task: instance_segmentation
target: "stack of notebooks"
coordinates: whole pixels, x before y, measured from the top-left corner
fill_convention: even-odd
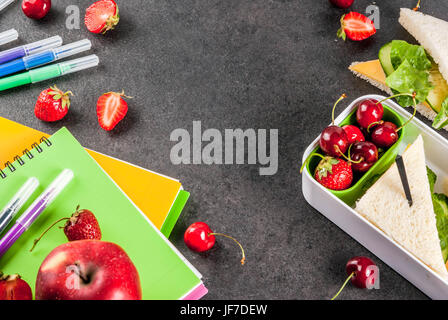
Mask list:
[[[208,292],[201,280],[202,276],[167,239],[189,196],[177,180],[164,176],[93,151],[84,149],[65,127],[50,136],[0,117],[0,162],[6,166],[0,171],[0,207],[3,207],[26,180],[33,176],[38,178],[41,184],[36,194],[42,192],[63,169],[68,168],[74,172],[75,178],[61,197],[56,200],[0,260],[0,270],[6,273],[18,273],[31,284],[35,281],[39,267],[46,256],[57,246],[67,241],[63,232],[56,229],[46,235],[33,252],[29,252],[34,240],[38,236],[53,222],[72,213],[77,205],[90,210],[96,215],[101,227],[104,241],[114,242],[122,247],[133,261],[140,275],[144,299],[199,299]],[[23,208],[31,204],[31,200]]]

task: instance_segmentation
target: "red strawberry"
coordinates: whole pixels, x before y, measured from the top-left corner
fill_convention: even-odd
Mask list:
[[[376,33],[376,29],[373,22],[369,18],[359,13],[355,12],[351,12],[342,16],[341,20],[341,27],[336,34],[345,41],[347,36],[350,40],[358,41],[365,40]]]
[[[85,20],[85,24],[88,30],[93,33],[105,33],[110,30],[114,29],[114,27],[118,24],[119,20],[119,10],[117,5],[114,0],[101,0],[94,3],[86,9]]]
[[[128,110],[128,106],[126,101],[122,97],[124,96],[124,92],[120,93],[110,92],[103,95],[98,99],[97,104],[97,112],[98,120],[100,125],[104,130],[109,131],[113,129],[126,115]]]
[[[28,283],[21,279],[19,275],[6,276],[0,273],[0,300],[32,300],[32,291]]]
[[[49,122],[52,122],[60,120],[65,117],[68,112],[70,105],[70,100],[69,95],[73,95],[72,91],[64,92],[58,89],[55,85],[41,92],[37,100],[35,107],[35,115],[38,119]]]
[[[34,240],[34,244],[30,251],[32,251],[45,234],[54,226],[60,222],[66,220],[67,221],[64,227],[64,232],[67,237],[68,241],[89,240],[101,240],[102,236],[101,230],[98,222],[94,214],[90,211],[85,209],[79,210],[79,205],[74,212],[70,218],[65,217],[60,219],[47,228],[38,239]]]
[[[332,190],[344,190],[350,187],[353,180],[353,174],[352,169],[350,164],[343,160],[327,156],[322,159],[318,165],[315,171],[315,179],[321,184],[325,187]]]
[[[340,8],[344,8],[344,9],[348,8],[353,4],[354,0],[330,0],[331,3],[336,6]]]

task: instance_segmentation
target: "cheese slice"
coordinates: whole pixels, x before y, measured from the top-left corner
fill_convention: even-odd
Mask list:
[[[386,81],[386,77],[385,72],[384,72],[379,60],[372,60],[370,61],[369,61],[357,63],[352,64],[349,68],[352,72],[356,72],[364,76],[385,86],[387,86]]]
[[[395,163],[387,170],[356,204],[356,211],[366,218],[420,260],[443,277],[448,279],[448,273],[444,263],[439,239],[432,199],[427,173],[423,139],[420,135],[413,144],[404,152],[403,157],[413,202],[411,208],[406,198],[397,167]]]

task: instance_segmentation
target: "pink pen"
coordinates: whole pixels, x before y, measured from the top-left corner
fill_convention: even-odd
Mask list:
[[[0,241],[0,256],[1,258],[15,242],[32,224],[39,216],[55,199],[64,189],[73,178],[74,176],[73,172],[66,168],[33,203],[17,220],[13,227],[10,229]]]

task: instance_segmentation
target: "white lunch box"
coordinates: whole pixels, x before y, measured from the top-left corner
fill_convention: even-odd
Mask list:
[[[444,279],[371,223],[317,182],[310,174],[308,170],[304,170],[302,176],[302,192],[307,202],[378,257],[431,298],[436,299],[448,299],[448,279]],[[413,143],[420,133],[424,140],[426,160],[427,165],[437,174],[438,178],[435,188],[435,192],[441,192],[442,181],[448,176],[448,141],[434,130],[415,117],[406,127],[406,132],[399,147],[400,155],[409,143]],[[379,95],[366,95],[354,100],[335,120],[336,125],[342,122],[357,106],[360,101],[369,98],[379,100],[387,98]],[[411,118],[411,114],[393,101],[389,100],[383,103],[388,106],[405,119]],[[320,144],[318,136],[305,151],[302,162],[306,160],[309,155]]]

